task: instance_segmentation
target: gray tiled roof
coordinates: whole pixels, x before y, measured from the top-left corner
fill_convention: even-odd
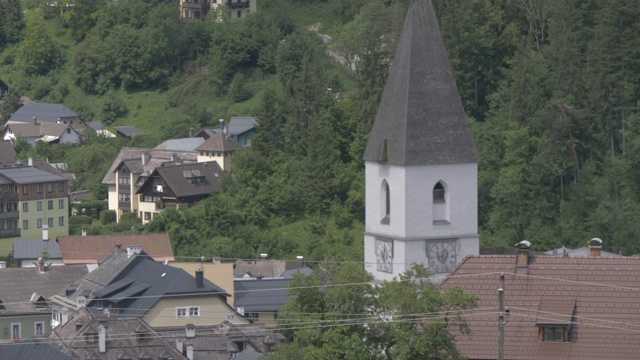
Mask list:
[[[227,152],[231,152],[237,149],[243,148],[243,146],[235,140],[228,135],[222,132],[217,133],[208,139],[201,145],[195,150],[200,151],[204,151]]]
[[[16,159],[16,154],[11,141],[9,140],[0,140],[0,163],[10,163],[15,161]]]
[[[31,102],[26,104],[16,111],[13,114],[8,121],[8,123],[15,122],[31,122],[34,116],[40,121],[47,122],[57,122],[59,118],[68,118],[79,117],[76,113],[61,104],[39,103]]]
[[[193,151],[201,145],[205,140],[201,137],[194,137],[190,138],[173,139],[167,140],[155,147],[154,149],[159,150],[185,151]]]
[[[33,167],[15,167],[13,168],[4,168],[0,169],[0,175],[5,177],[20,185],[48,182],[68,181],[64,178],[44,171]]]
[[[471,163],[477,163],[479,158],[462,103],[454,79],[450,64],[446,53],[432,5],[429,0],[415,0],[410,6],[385,87],[382,98],[364,155],[364,161],[379,162],[402,166]]]
[[[58,243],[54,240],[30,239],[19,239],[13,241],[13,256],[15,260],[37,259],[41,256],[43,249],[46,249],[49,255],[50,259],[62,259],[62,254]]]
[[[174,156],[178,158],[181,163],[195,163],[197,160],[197,153],[193,152],[183,151],[159,150],[147,148],[139,148],[123,147],[102,180],[102,183],[107,185],[116,183],[116,176],[115,171],[125,160],[139,163],[137,165],[133,165],[129,161],[126,166],[135,166],[137,170],[141,166],[143,170],[139,174],[146,176],[150,175],[156,168],[162,164],[171,162],[171,157]],[[149,154],[149,159],[143,167],[142,162],[142,154],[147,153]]]
[[[262,354],[253,351],[248,349],[241,351],[235,358],[237,360],[256,360],[262,357]]]
[[[231,117],[228,127],[228,133],[231,135],[239,135],[256,127],[257,125],[257,119],[254,117]]]
[[[105,129],[104,128],[103,124],[99,121],[95,120],[96,121],[91,121],[87,123],[87,126],[91,128],[96,131],[101,130]]]
[[[26,137],[31,138],[35,137],[50,136],[59,137],[63,135],[66,130],[71,126],[67,124],[57,123],[42,122],[40,121],[35,124],[31,123],[18,123],[10,124],[6,126],[16,137]]]
[[[32,340],[15,343],[8,343],[0,344],[0,359],[5,360],[40,360],[44,359],[49,360],[72,360],[72,358],[52,346],[45,341],[40,341],[36,339],[30,339]]]
[[[234,280],[234,303],[236,308],[243,307],[245,312],[278,311],[282,308],[282,306],[290,301],[288,294],[288,286],[291,279],[263,279],[237,280]]]
[[[38,267],[22,268],[6,268],[0,269],[0,299],[7,311],[33,311],[36,309],[35,304],[29,302],[34,292],[47,299],[88,273],[86,266],[53,266],[47,267],[45,273],[40,273]]]

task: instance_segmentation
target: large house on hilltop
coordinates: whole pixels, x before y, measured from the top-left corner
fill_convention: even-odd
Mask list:
[[[230,19],[247,17],[248,15],[257,11],[257,0],[180,0],[180,10],[181,18],[188,19],[203,20],[210,11],[217,11],[220,18],[225,17]]]
[[[412,1],[410,6],[364,155],[366,208],[365,229],[365,265],[376,281],[390,280],[409,269],[413,263],[425,264],[440,278],[452,271],[465,256],[479,254],[479,238],[477,226],[477,171],[479,158],[439,29],[437,19],[430,1]]]

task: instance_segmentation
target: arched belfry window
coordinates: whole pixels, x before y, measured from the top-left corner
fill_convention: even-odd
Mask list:
[[[390,224],[390,214],[391,210],[390,197],[390,189],[388,184],[386,180],[383,180],[381,187],[380,202],[381,224]]]
[[[432,207],[433,225],[445,224],[449,224],[449,205],[447,200],[448,196],[446,186],[441,180],[434,185],[432,192],[432,196],[433,202]]]

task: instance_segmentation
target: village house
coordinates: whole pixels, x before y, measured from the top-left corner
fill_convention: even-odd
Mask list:
[[[39,121],[34,117],[31,122],[15,123],[6,125],[2,134],[2,139],[14,142],[20,138],[25,139],[30,145],[35,147],[38,141],[52,144],[65,143],[77,145],[83,141],[84,137],[80,134],[69,124],[44,122]]]
[[[78,114],[61,104],[40,103],[34,102],[28,102],[12,114],[6,124],[9,125],[19,123],[32,123],[35,117],[38,121],[38,122],[52,124],[68,124],[79,134],[85,136],[87,135],[87,131],[93,131],[80,118]]]
[[[210,11],[214,11],[217,12],[220,18],[225,17],[230,19],[239,18],[243,18],[257,11],[257,0],[180,0],[180,14],[183,19],[203,20]]]

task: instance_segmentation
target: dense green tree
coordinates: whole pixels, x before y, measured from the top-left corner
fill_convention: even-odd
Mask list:
[[[43,16],[41,11],[32,14],[27,21],[26,32],[24,39],[20,44],[19,51],[20,62],[22,70],[28,75],[37,74],[43,74],[51,70],[54,60],[55,47],[52,39],[49,35],[44,24]]]
[[[13,113],[19,109],[22,105],[18,91],[12,87],[6,92],[0,105],[0,122],[4,123],[10,118]]]
[[[25,26],[24,17],[20,0],[2,0],[0,3],[0,50],[7,44],[11,44],[19,42],[22,37],[22,32]]]

